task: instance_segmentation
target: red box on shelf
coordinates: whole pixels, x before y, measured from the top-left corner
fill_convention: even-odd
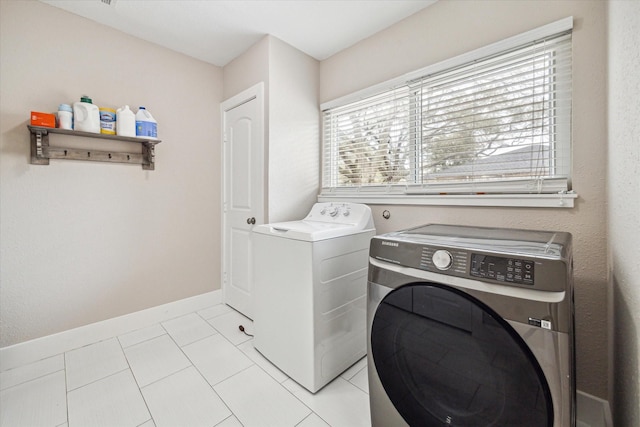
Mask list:
[[[31,111],[31,119],[30,121],[32,126],[48,127],[52,128],[56,128],[56,119],[54,114]]]

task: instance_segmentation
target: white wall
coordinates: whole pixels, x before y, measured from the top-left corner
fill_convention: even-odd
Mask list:
[[[307,213],[315,201],[319,187],[319,104],[318,100],[319,82],[319,62],[278,39],[268,35],[224,67],[224,98],[229,98],[261,81],[265,83],[265,139],[266,143],[265,216],[268,223],[300,219]]]
[[[223,99],[226,100],[236,95],[246,89],[260,82],[264,82],[266,91],[269,78],[269,56],[270,36],[265,36],[247,50],[232,61],[223,67]],[[268,99],[267,92],[265,92],[265,99]]]
[[[573,188],[580,194],[574,209],[491,208],[390,206],[381,205],[373,206],[377,231],[386,232],[426,223],[441,223],[568,231],[574,236],[576,320],[577,324],[577,385],[585,392],[607,398],[607,290],[605,158],[606,154],[606,2],[564,1],[447,1],[443,0],[391,27],[321,62],[320,83],[320,101],[325,102],[414,70],[569,16],[574,16],[573,55]],[[391,218],[385,221],[380,214],[385,208],[391,212]]]
[[[613,380],[610,388],[614,419],[617,426],[640,426],[640,263],[638,259],[640,250],[640,1],[609,1],[609,11],[608,115],[608,138],[609,142],[608,165],[608,218],[610,273],[609,281],[612,311],[612,327],[611,352]]]
[[[1,98],[0,103],[0,281],[1,347],[196,295],[220,288],[220,143],[219,104],[222,98],[222,69],[132,37],[36,1],[1,0],[0,5]],[[54,112],[59,103],[70,103],[87,93],[99,106],[145,105],[159,122],[159,138],[163,141],[156,149],[156,171],[145,171],[138,165],[52,160],[49,166],[29,165],[29,133],[26,127],[30,110]],[[52,141],[64,142],[66,138],[57,135]]]
[[[269,88],[269,191],[268,195],[269,213],[269,222],[277,222],[300,219],[305,216],[316,201],[319,187],[320,164],[319,131],[319,104],[318,100],[319,82],[319,63],[314,59],[274,37],[270,37]]]
[[[265,166],[268,162],[269,120],[269,56],[270,36],[265,36],[243,53],[223,67],[223,99],[227,100],[247,89],[263,81],[264,93],[264,134],[263,139],[265,146]],[[268,220],[268,179],[265,179],[263,189],[265,195],[263,211],[265,220]],[[264,167],[266,177],[268,173],[268,166]]]

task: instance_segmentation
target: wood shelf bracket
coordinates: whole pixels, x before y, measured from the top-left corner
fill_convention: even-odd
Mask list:
[[[30,131],[31,157],[30,164],[49,165],[49,159],[81,160],[118,163],[141,164],[144,170],[155,170],[155,146],[162,141],[155,139],[149,139],[90,133],[86,132],[33,126],[27,125]],[[142,146],[142,153],[135,153],[116,151],[110,151],[57,147],[51,147],[49,143],[49,133],[54,133],[72,136],[78,136],[138,143]]]

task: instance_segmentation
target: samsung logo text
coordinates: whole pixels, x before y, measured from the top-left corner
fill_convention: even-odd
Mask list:
[[[384,246],[388,246],[397,247],[400,245],[396,242],[383,241],[380,243]]]

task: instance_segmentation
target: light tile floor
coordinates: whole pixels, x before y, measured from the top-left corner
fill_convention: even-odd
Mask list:
[[[0,427],[35,427],[40,426],[95,427],[178,427],[287,426],[310,427],[322,426],[345,427],[370,426],[366,359],[362,359],[314,395],[289,378],[254,349],[251,338],[239,331],[238,325],[244,325],[248,333],[252,333],[252,322],[226,305],[221,304],[106,340],[93,343],[37,362],[0,373]]]

